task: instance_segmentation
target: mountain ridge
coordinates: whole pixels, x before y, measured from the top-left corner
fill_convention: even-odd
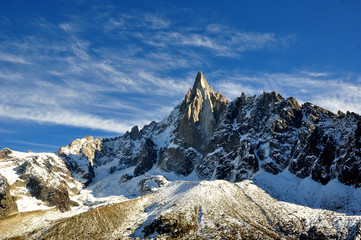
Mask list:
[[[219,91],[215,94],[213,90],[208,84],[201,72],[198,72],[193,87],[187,93],[181,104],[175,108],[177,119],[171,119],[171,115],[160,123],[153,122],[139,131],[137,126],[121,137],[131,145],[139,141],[141,137],[147,138],[148,144],[154,145],[156,149],[151,161],[143,164],[146,172],[157,162],[159,167],[165,171],[173,171],[185,175],[190,174],[194,169],[198,169],[198,174],[206,179],[211,177],[206,172],[209,167],[199,166],[199,161],[209,162],[213,157],[209,154],[217,150],[233,155],[233,159],[249,153],[249,158],[241,160],[240,164],[249,162],[248,166],[253,166],[253,172],[262,167],[265,171],[277,174],[288,167],[290,172],[301,178],[305,178],[311,174],[314,180],[324,184],[336,177],[344,184],[359,187],[361,182],[361,175],[354,170],[360,165],[360,147],[361,117],[355,113],[344,114],[340,112],[336,114],[307,102],[301,106],[294,97],[284,98],[275,92],[249,97],[244,93],[230,103]],[[168,137],[169,143],[179,148],[171,147],[167,148],[152,141],[158,136],[153,131],[161,133],[169,124],[173,124],[172,131]],[[140,161],[139,154],[129,159],[132,150],[129,148],[114,155],[121,155],[119,165],[124,164],[128,166]],[[102,151],[96,150],[94,163],[101,165]],[[225,145],[225,137],[232,139],[233,149]],[[243,149],[249,149],[242,154],[234,152],[241,144]],[[110,142],[116,140],[106,139],[101,147],[107,149]],[[216,178],[231,180],[231,178],[218,173]],[[171,162],[176,157],[184,160],[183,164],[176,162]],[[241,136],[248,139],[242,142],[236,139]],[[219,138],[221,131],[228,133]],[[350,126],[345,127],[346,121],[350,122]],[[352,169],[345,170],[342,164]],[[193,160],[188,159],[187,155],[192,156]],[[143,150],[143,162],[145,152],[147,148]],[[311,168],[315,164],[320,168]],[[249,177],[253,174],[246,174],[245,178]],[[350,162],[359,164],[353,166]],[[242,180],[240,176],[234,179]],[[347,159],[341,157],[346,154]],[[178,169],[173,166],[179,164]],[[346,144],[347,140],[352,145]],[[258,134],[258,138],[252,136]],[[220,153],[214,153],[217,157]],[[219,171],[224,173],[226,169]],[[351,173],[352,177],[348,177]]]

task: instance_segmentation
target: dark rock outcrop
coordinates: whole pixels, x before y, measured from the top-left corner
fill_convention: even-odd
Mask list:
[[[138,126],[134,126],[131,130],[130,134],[130,138],[133,140],[139,140],[141,137],[141,132],[140,134]]]
[[[309,240],[327,240],[329,239],[323,232],[318,229],[316,229],[318,228],[314,226],[308,231],[308,235],[306,239]]]
[[[158,188],[159,188],[167,184],[168,182],[168,180],[163,176],[159,175],[155,175],[155,176],[144,177],[141,181],[140,184],[141,188],[140,189],[141,194],[145,195],[153,192]]]
[[[0,219],[4,217],[8,216],[17,212],[18,212],[18,210],[15,197],[10,194],[10,187],[7,181],[7,179],[0,174]]]
[[[70,211],[72,204],[69,197],[69,193],[65,182],[61,180],[60,184],[54,185],[50,185],[45,182],[44,179],[36,177],[30,177],[27,179],[27,183],[26,187],[30,190],[32,196],[36,197],[37,199],[41,200],[46,203],[50,206],[54,206],[58,207],[60,211]]]
[[[145,142],[138,158],[137,164],[134,171],[134,175],[136,176],[141,175],[150,170],[156,162],[157,158],[157,151],[154,143],[151,139],[147,138]]]
[[[185,175],[186,176],[188,175],[194,170],[197,160],[200,159],[200,155],[196,150],[192,148],[188,149],[185,149],[181,147],[169,147],[164,150],[161,155],[158,165],[162,170],[170,172],[172,171],[176,173],[177,174]]]
[[[10,149],[6,148],[5,148],[1,150],[0,151],[0,159],[6,159],[12,152]]]

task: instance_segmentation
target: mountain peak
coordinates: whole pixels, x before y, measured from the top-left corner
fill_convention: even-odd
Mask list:
[[[221,115],[226,108],[228,101],[219,93],[215,94],[212,88],[208,84],[202,72],[198,72],[192,89],[189,89],[182,103],[180,110],[184,117],[183,117],[179,128],[180,130],[179,134],[189,146],[193,146],[197,149],[201,151],[200,146],[204,145],[204,142],[212,136],[214,130],[219,122],[218,121]]]
[[[202,91],[203,93],[205,89],[206,90],[213,92],[213,89],[210,87],[205,78],[203,75],[202,71],[199,71],[197,74],[194,85],[193,86],[194,91],[196,89],[204,90]]]
[[[202,71],[199,71],[197,74],[196,78],[196,82],[198,80],[199,81],[203,78],[204,78]]]

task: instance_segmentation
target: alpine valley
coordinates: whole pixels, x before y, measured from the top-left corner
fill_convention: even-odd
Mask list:
[[[265,92],[257,97],[244,94],[230,102],[221,93],[213,91],[200,71],[191,90],[187,92],[183,101],[161,122],[152,122],[140,129],[136,126],[122,136],[110,139],[95,139],[91,136],[75,140],[55,153],[23,153],[6,148],[0,151],[0,239],[172,239],[361,239],[361,118],[359,114],[340,111],[336,114],[307,102],[301,105],[293,97],[285,98],[275,92]]]

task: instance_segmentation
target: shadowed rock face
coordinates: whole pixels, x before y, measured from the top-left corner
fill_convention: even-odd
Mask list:
[[[151,139],[147,138],[139,155],[139,159],[136,161],[138,162],[134,171],[134,175],[136,176],[141,175],[148,171],[152,168],[154,163],[156,163],[157,157],[157,153],[154,142]]]
[[[4,217],[8,216],[17,212],[18,210],[15,197],[10,194],[10,187],[5,177],[3,177],[0,173],[0,219]]]
[[[33,196],[40,200],[41,200],[46,203],[50,206],[56,206],[62,211],[67,211],[71,210],[72,203],[71,202],[69,196],[68,190],[65,182],[60,182],[60,184],[56,186],[52,186],[40,180],[42,179],[39,178],[31,177],[28,179],[27,188],[31,190],[30,191],[32,195]]]
[[[101,150],[101,142],[102,142],[101,138],[94,139],[92,136],[89,136],[84,138],[75,140],[70,144],[64,147],[61,147],[58,152],[58,155],[63,158],[69,170],[79,176],[81,177],[76,180],[81,182],[85,187],[89,185],[92,181],[95,176],[93,167],[94,163],[93,161],[97,152]]]

